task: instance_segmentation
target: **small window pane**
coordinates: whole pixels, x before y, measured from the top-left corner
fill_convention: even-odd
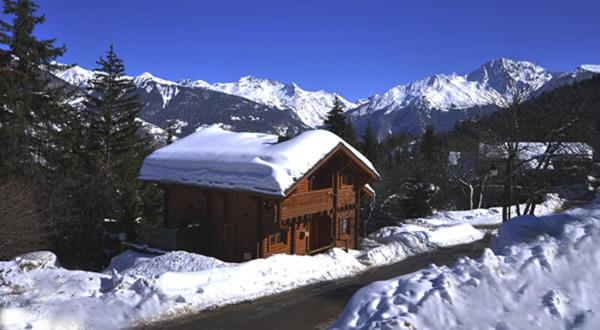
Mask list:
[[[350,234],[350,224],[348,219],[343,219],[342,222],[342,233],[347,235]]]

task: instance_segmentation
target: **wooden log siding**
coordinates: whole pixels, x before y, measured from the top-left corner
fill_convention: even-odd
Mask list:
[[[374,179],[342,151],[325,161],[300,180],[286,198],[281,198],[238,191],[234,191],[178,185],[161,185],[165,191],[165,228],[177,228],[192,223],[201,223],[206,232],[199,239],[207,242],[204,253],[229,261],[243,261],[248,255],[252,258],[267,257],[276,253],[297,254],[301,255],[311,253],[311,246],[318,241],[316,249],[326,246],[327,237],[331,237],[332,246],[347,248],[356,248],[358,243],[359,199],[364,184]],[[283,230],[286,238],[282,242],[271,243],[271,235]],[[348,220],[349,233],[343,233],[342,220]],[[315,189],[324,186],[324,178],[332,178],[327,188]],[[311,186],[311,177],[314,181],[315,186]],[[318,221],[327,221],[326,225]],[[319,227],[319,223],[327,228]],[[313,240],[309,237],[314,234]]]
[[[282,202],[281,219],[288,219],[305,215],[329,211],[333,209],[333,189],[323,189],[312,191],[299,193],[295,193]]]

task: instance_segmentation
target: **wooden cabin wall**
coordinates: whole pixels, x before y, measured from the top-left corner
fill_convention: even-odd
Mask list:
[[[243,192],[232,192],[213,190],[177,185],[164,186],[166,203],[165,216],[165,228],[177,228],[184,227],[190,224],[201,224],[208,233],[203,239],[209,239],[207,253],[227,261],[244,261],[244,253],[250,253],[251,258],[259,257],[257,238],[259,223],[275,224],[275,206],[265,207],[265,199]],[[233,246],[223,246],[223,235],[228,235],[227,241],[233,240]],[[262,237],[268,236],[264,229],[263,231]],[[233,238],[231,235],[232,225],[233,227]]]
[[[250,193],[214,190],[174,185],[163,187],[166,193],[165,228],[177,228],[192,223],[206,222],[207,236],[210,241],[209,254],[226,261],[242,261],[248,258],[267,257],[277,253],[296,254],[303,255],[311,252],[310,230],[314,230],[316,219],[324,219],[332,224],[325,234],[331,235],[333,246],[345,248],[356,248],[358,239],[359,191],[370,178],[360,176],[361,171],[352,165],[351,159],[341,153],[332,157],[310,176],[302,179],[288,197],[282,200],[254,195]],[[272,243],[271,236],[280,231],[284,233],[285,239],[280,242]],[[342,222],[345,218],[348,222],[349,233],[342,233]],[[313,175],[316,179],[318,189],[310,182]],[[324,182],[329,183],[327,187],[322,186]]]
[[[192,187],[181,186],[171,185],[173,186],[164,187],[165,193],[165,201],[167,206],[165,210],[165,218],[164,220],[166,228],[177,228],[185,226],[189,224],[201,224],[202,221],[207,218],[207,204],[206,195],[202,190]]]

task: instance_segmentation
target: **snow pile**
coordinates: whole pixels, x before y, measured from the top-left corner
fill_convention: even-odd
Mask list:
[[[226,263],[214,258],[185,252],[172,252],[157,256],[131,251],[127,251],[114,258],[104,273],[67,270],[59,267],[55,256],[50,252],[33,253],[0,264],[0,329],[46,329],[50,328],[71,329],[88,328],[93,329],[122,328],[168,316],[192,312],[255,299],[311,284],[353,276],[374,267],[394,263],[418,254],[449,246],[468,243],[481,239],[484,235],[466,222],[452,225],[424,226],[409,224],[383,228],[363,240],[363,250],[346,252],[340,249],[333,249],[325,253],[313,256],[278,255],[241,263]],[[556,228],[551,232],[560,234],[559,223],[566,215],[544,218],[542,226],[531,225],[532,218],[519,218],[505,224],[496,243],[499,249],[506,249],[511,257],[498,257],[489,252],[479,262],[465,259],[454,269],[432,267],[417,277],[376,284],[379,291],[368,291],[365,298],[359,293],[344,315],[357,321],[344,321],[337,326],[361,327],[369,322],[357,320],[364,314],[376,321],[384,315],[414,323],[422,309],[429,313],[427,302],[439,307],[447,302],[435,300],[443,296],[456,300],[462,293],[457,288],[495,280],[486,270],[503,271],[508,279],[518,280],[517,271],[510,273],[510,267],[525,267],[525,259],[540,256],[542,265],[551,264],[552,250],[505,247],[511,242],[505,237],[532,237],[531,233],[548,232],[548,228]],[[569,293],[557,290],[558,294],[548,294],[548,302]],[[592,230],[585,226],[573,232],[583,235]],[[394,288],[403,296],[392,301],[396,294],[389,288]],[[509,283],[509,288],[522,287],[522,283]],[[369,298],[375,300],[375,305],[364,306]],[[376,306],[386,306],[384,312],[376,312]],[[571,210],[572,217],[586,218]],[[396,307],[386,307],[393,302],[398,302]],[[529,262],[537,266],[536,258]],[[467,292],[464,299],[475,293]],[[421,299],[425,304],[419,308]],[[504,268],[495,268],[496,263]],[[413,317],[409,310],[415,310]],[[441,315],[450,314],[445,310]]]
[[[362,240],[361,244],[369,249],[359,258],[367,264],[379,266],[398,262],[412,256],[426,252],[435,250],[441,247],[446,247],[470,243],[482,239],[485,235],[468,223],[455,225],[441,226],[433,228],[427,228],[415,225],[404,225],[385,227],[370,235]]]
[[[332,329],[378,329],[382,328],[415,329],[509,329],[546,328],[556,329],[571,328],[594,329],[600,322],[600,297],[597,293],[597,280],[600,275],[600,250],[596,247],[600,241],[600,199],[583,208],[570,210],[560,214],[538,218],[528,216],[516,218],[503,225],[495,248],[496,254],[488,249],[478,261],[463,257],[452,268],[432,266],[409,275],[371,284],[356,293],[340,317],[333,325]]]
[[[278,255],[265,259],[259,259],[239,264],[226,264],[215,259],[182,252],[170,253],[160,257],[150,258],[146,255],[128,252],[112,261],[111,274],[67,270],[59,267],[50,266],[31,269],[20,267],[20,259],[0,263],[0,329],[112,329],[129,327],[137,323],[176,313],[195,311],[253,299],[318,282],[333,280],[358,274],[367,268],[352,255],[337,248],[327,253],[314,256],[294,256]],[[121,274],[116,269],[124,270]]]
[[[486,209],[479,209],[459,211],[447,211],[439,212],[430,216],[411,220],[412,223],[427,226],[436,226],[463,223],[468,223],[475,226],[485,226],[498,225],[502,224],[502,207],[493,207]],[[564,201],[555,194],[549,194],[544,202],[536,207],[536,215],[540,216],[550,214],[554,212],[561,207]],[[512,210],[513,214],[516,214],[516,209],[513,205]],[[522,211],[526,205],[520,205]]]
[[[258,259],[239,264],[234,267],[216,268],[202,272],[190,273],[166,273],[158,277],[154,283],[167,298],[173,300],[184,298],[187,305],[196,309],[202,309],[256,299],[257,298],[282,292],[309,284],[348,277],[364,271],[366,267],[350,254],[340,249],[334,249],[326,253],[313,256],[302,256],[276,255],[266,259]],[[198,294],[188,294],[193,290]]]
[[[278,137],[274,135],[255,133],[237,133],[224,130],[216,125],[212,125],[158,150],[146,158],[141,169],[140,179],[151,181],[177,183],[218,188],[243,190],[279,196],[284,196],[291,186],[338,146],[342,145],[352,153],[376,175],[378,175],[372,164],[360,153],[336,135],[324,130],[314,130],[305,132],[294,138],[278,144]]]
[[[107,271],[111,271],[114,269],[126,275],[139,276],[144,276],[149,278],[153,278],[168,272],[197,272],[209,269],[229,266],[234,264],[224,262],[216,258],[180,251],[169,252],[163,255],[150,257],[146,255],[129,250],[115,257],[111,261],[111,266],[107,267]]]

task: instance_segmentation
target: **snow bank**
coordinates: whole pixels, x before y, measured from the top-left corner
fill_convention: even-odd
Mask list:
[[[128,252],[113,260],[110,274],[68,270],[58,267],[43,267],[30,270],[20,268],[18,259],[0,264],[0,329],[112,329],[129,327],[143,320],[150,320],[167,315],[200,310],[253,299],[314,283],[338,279],[360,273],[367,268],[351,254],[339,249],[315,256],[294,256],[278,255],[265,259],[259,259],[239,264],[225,263],[215,259],[183,252],[176,252],[153,258],[141,254]],[[123,269],[121,275],[116,269]]]
[[[430,216],[422,218],[412,219],[411,222],[418,224],[429,226],[436,226],[461,223],[468,223],[475,226],[489,226],[502,224],[502,207],[493,207],[486,209],[479,209],[459,211],[447,211],[439,212]],[[555,194],[549,194],[544,202],[536,207],[536,216],[545,215],[553,213],[565,202]],[[512,207],[514,213],[516,213],[516,207]],[[526,205],[521,205],[522,210]]]
[[[215,258],[181,251],[170,252],[159,256],[153,256],[129,250],[111,259],[111,264],[106,271],[111,271],[114,269],[125,275],[142,276],[153,278],[168,272],[197,272],[209,269],[229,266],[234,264],[227,263]]]
[[[379,230],[362,240],[361,244],[369,249],[359,258],[365,263],[379,266],[398,262],[412,256],[437,249],[441,247],[446,247],[474,242],[483,238],[484,234],[469,224],[464,224],[441,226],[433,228],[427,228],[415,225],[404,225],[385,227]]]
[[[199,186],[242,190],[280,196],[285,196],[285,191],[339,145],[343,145],[374,173],[378,175],[371,162],[350,145],[336,135],[324,130],[313,130],[305,132],[292,139],[278,143],[278,136],[259,133],[237,133],[224,130],[216,125],[212,125],[158,150],[146,158],[141,169],[140,179],[150,181],[176,183]]]
[[[479,260],[461,258],[452,268],[432,266],[409,275],[371,284],[356,293],[332,328],[339,329],[519,329],[537,328],[554,329],[572,328],[595,329],[600,322],[600,297],[597,293],[597,282],[600,275],[600,251],[597,247],[600,240],[600,200],[596,200],[587,207],[567,211],[558,215],[537,218],[525,217],[514,219],[504,225],[500,231],[500,242],[494,251],[487,249]],[[527,238],[527,243],[518,241]]]
[[[482,238],[483,234],[467,222],[452,225],[434,226],[402,225],[383,228],[363,240],[363,250],[346,252],[337,248],[315,256],[278,255],[241,263],[226,263],[214,258],[183,252],[172,252],[159,256],[131,251],[127,251],[114,258],[104,273],[72,271],[59,267],[55,256],[49,252],[36,253],[7,262],[0,262],[0,329],[47,329],[51,328],[70,329],[102,329],[123,328],[167,316],[193,312],[239,302],[246,301],[315,283],[335,280],[355,275],[374,267],[393,263],[418,254],[449,246],[473,242]],[[23,260],[37,260],[38,267],[22,267]]]

